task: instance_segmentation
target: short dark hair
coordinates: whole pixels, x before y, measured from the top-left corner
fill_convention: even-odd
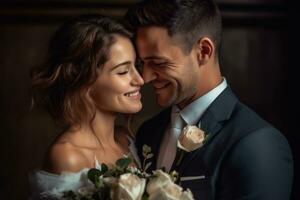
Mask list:
[[[33,100],[47,109],[54,118],[65,123],[70,126],[78,124],[84,121],[91,121],[95,112],[95,108],[92,102],[90,102],[87,95],[89,87],[96,81],[98,73],[97,70],[101,68],[109,58],[108,55],[111,45],[116,41],[115,36],[120,35],[131,39],[131,34],[119,23],[110,18],[99,15],[84,15],[69,21],[62,25],[56,32],[50,41],[49,50],[49,54],[47,62],[39,67],[32,70],[31,74],[33,94]]]
[[[138,27],[157,26],[166,28],[170,36],[178,35],[181,40],[182,38],[183,49],[188,52],[192,49],[192,47],[198,39],[204,36],[208,36],[214,43],[216,48],[216,52],[219,51],[221,40],[222,25],[220,12],[216,4],[213,0],[145,0],[136,4],[136,5],[129,9],[124,18],[127,28],[133,32],[136,32]]]

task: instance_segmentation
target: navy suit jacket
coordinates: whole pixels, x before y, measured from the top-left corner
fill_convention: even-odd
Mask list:
[[[195,198],[201,200],[210,200],[214,199],[223,200],[288,200],[290,196],[293,178],[293,161],[291,151],[288,143],[284,136],[277,130],[240,102],[237,99],[229,87],[218,96],[205,112],[201,118],[201,129],[210,134],[209,138],[202,147],[185,155],[180,165],[176,167],[173,163],[172,169],[177,171],[181,177],[194,177],[194,180],[182,181],[180,183],[183,188],[190,188]],[[146,144],[151,147],[154,155],[151,161],[150,171],[156,169],[156,163],[163,135],[169,122],[171,109],[169,108],[164,110],[149,120],[142,124],[136,136],[136,144],[139,156],[142,160],[142,146]]]

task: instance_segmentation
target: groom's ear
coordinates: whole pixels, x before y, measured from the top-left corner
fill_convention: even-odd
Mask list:
[[[196,43],[194,47],[196,52],[197,58],[197,59],[199,66],[205,65],[212,57],[213,54],[214,56],[215,49],[214,44],[211,39],[210,39],[207,37],[202,37],[204,38],[200,38]]]

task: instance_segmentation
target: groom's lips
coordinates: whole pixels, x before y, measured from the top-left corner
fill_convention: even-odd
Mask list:
[[[155,82],[152,84],[156,92],[158,92],[168,87],[171,83],[169,82]]]

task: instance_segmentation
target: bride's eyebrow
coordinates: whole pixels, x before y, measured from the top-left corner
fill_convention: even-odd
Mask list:
[[[112,67],[110,71],[111,71],[121,66],[125,65],[129,65],[133,62],[129,61],[125,61],[125,62],[120,63]]]

